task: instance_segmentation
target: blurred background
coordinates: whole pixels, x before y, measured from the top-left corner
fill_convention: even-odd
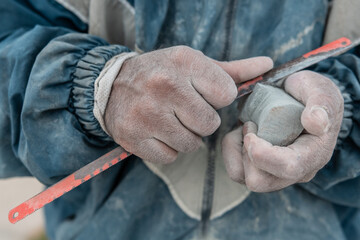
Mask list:
[[[44,189],[44,186],[34,178],[26,177],[27,178],[22,178],[0,179],[0,240],[43,240],[47,239],[45,235],[43,209],[37,211],[31,215],[15,224],[11,224],[8,220],[8,211],[15,207]]]

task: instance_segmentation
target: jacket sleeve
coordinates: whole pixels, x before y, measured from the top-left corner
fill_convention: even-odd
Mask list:
[[[52,184],[64,176],[69,174],[108,151],[115,146],[113,142],[101,128],[93,114],[94,82],[107,61],[116,55],[130,50],[123,46],[111,45],[99,38],[85,33],[87,25],[54,1],[20,1],[2,0],[0,4],[0,111],[0,177],[6,177],[28,175],[33,175],[45,184]]]
[[[315,177],[311,182],[300,185],[312,193],[330,201],[334,203],[347,206],[360,208],[360,57],[360,49],[358,48],[351,53],[347,53],[335,58],[328,59],[317,64],[312,70],[323,74],[333,80],[341,90],[344,100],[344,115],[342,124],[336,147],[331,160]]]

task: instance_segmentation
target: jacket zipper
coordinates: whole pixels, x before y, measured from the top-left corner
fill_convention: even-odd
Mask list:
[[[214,194],[215,172],[215,168],[216,146],[217,142],[219,133],[219,128],[215,133],[206,139],[205,140],[209,149],[208,159],[207,163],[207,167],[204,182],[203,195],[201,213],[201,223],[200,221],[201,229],[201,236],[206,237],[208,226],[210,219],[212,208]],[[224,49],[223,60],[228,60],[230,55],[230,51],[231,47],[230,44],[232,37],[232,33],[235,22],[234,18],[235,16],[235,12],[236,0],[230,0],[228,12],[226,22],[225,36],[227,36],[225,43]],[[219,115],[221,112],[219,109]]]
[[[237,0],[230,0],[229,7],[230,5],[230,8],[227,16],[225,30],[226,41],[225,42],[224,50],[222,58],[223,61],[228,61],[230,56],[231,46],[231,42],[233,34],[233,28],[235,24],[235,9],[237,6]]]
[[[202,236],[206,236],[207,229],[208,223],[210,219],[213,201],[214,188],[215,174],[215,166],[216,148],[217,138],[219,131],[218,129],[214,134],[209,137],[205,139],[207,145],[209,149],[207,164],[207,167],[204,182],[203,194],[201,214],[201,230]]]

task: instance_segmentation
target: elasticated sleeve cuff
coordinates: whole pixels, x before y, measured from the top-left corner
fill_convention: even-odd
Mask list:
[[[73,74],[73,87],[71,92],[70,101],[71,109],[77,118],[86,134],[94,136],[104,141],[110,141],[112,140],[102,129],[99,123],[93,114],[94,104],[94,85],[95,81],[100,74],[105,65],[113,56],[126,52],[131,52],[128,48],[116,45],[111,45],[109,46],[98,46],[87,52],[86,54],[78,63]]]

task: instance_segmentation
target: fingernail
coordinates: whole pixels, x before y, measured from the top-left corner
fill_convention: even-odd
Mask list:
[[[317,119],[320,123],[323,129],[323,132],[326,133],[329,129],[330,125],[328,115],[324,107],[317,106],[313,106],[311,110],[311,116],[315,119]]]

